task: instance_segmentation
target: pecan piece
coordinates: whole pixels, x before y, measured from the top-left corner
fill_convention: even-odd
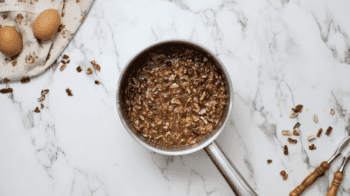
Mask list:
[[[92,69],[90,68],[88,68],[86,72],[88,74],[92,74]]]
[[[326,131],[326,135],[329,135],[331,133],[332,129],[332,128],[333,127],[329,126]]]
[[[320,137],[323,130],[321,129],[323,128],[319,128],[317,133],[317,137]]]
[[[66,64],[64,64],[60,67],[60,71],[62,71],[66,68]]]
[[[295,128],[293,131],[293,135],[295,136],[299,136],[300,134]]]
[[[13,89],[11,88],[3,88],[5,89],[1,89],[0,92],[0,93],[4,94],[8,93],[12,93],[13,91]]]
[[[30,82],[30,78],[26,76],[21,79],[21,83],[29,83]]]
[[[287,145],[284,145],[283,150],[285,155],[288,155],[288,149]]]
[[[34,111],[36,113],[40,113],[40,111],[38,107],[36,107]]]
[[[79,66],[76,68],[77,72],[81,72],[82,70],[81,66]]]
[[[292,107],[293,112],[298,113],[296,112],[301,112],[301,111],[303,107],[303,105],[297,105],[295,109],[293,108]]]
[[[73,96],[71,89],[67,88],[66,91],[68,95],[69,96]]]
[[[310,144],[312,145],[309,145],[309,149],[311,150],[315,150],[317,148],[314,144]]]

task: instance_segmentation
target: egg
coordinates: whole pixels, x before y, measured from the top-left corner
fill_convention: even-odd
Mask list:
[[[34,27],[33,32],[34,30],[34,36],[40,40],[45,41],[50,39],[55,35],[58,30],[60,21],[60,16],[59,12],[54,9],[50,9],[43,11],[35,20]]]
[[[23,43],[21,34],[13,27],[9,26],[5,26],[0,28],[0,52],[10,57],[17,55],[20,53],[23,47]]]

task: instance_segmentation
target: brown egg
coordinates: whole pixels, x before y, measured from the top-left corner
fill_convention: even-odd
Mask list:
[[[43,11],[36,19],[34,25],[34,29],[33,29],[35,37],[43,41],[49,40],[50,39],[55,35],[58,30],[60,21],[60,17],[59,12],[54,9],[50,9]]]
[[[17,55],[20,53],[23,47],[23,43],[21,35],[14,27],[9,26],[5,26],[0,28],[0,52],[10,57]]]

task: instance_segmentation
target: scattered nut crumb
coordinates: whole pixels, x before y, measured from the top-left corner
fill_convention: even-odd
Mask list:
[[[11,88],[3,88],[5,89],[1,89],[0,92],[0,93],[4,94],[8,93],[12,93],[13,91],[13,89]]]
[[[75,69],[79,72],[83,71],[82,70],[81,66],[79,66]]]
[[[317,148],[314,144],[310,144],[312,145],[309,145],[309,149],[311,150],[315,150]]]
[[[295,136],[299,136],[300,134],[295,128],[293,131],[293,135]]]
[[[65,63],[69,64],[70,62],[70,60],[69,60]]]
[[[62,58],[61,63],[66,64],[66,60],[65,62]]]
[[[284,176],[286,174],[285,170],[282,170],[280,173],[281,176]]]
[[[332,109],[331,109],[330,114],[332,114],[332,115],[336,112]]]
[[[45,98],[45,96],[40,96],[42,97],[38,98],[38,102],[40,102],[44,100]]]
[[[297,105],[295,109],[293,107],[292,109],[295,113],[300,112],[301,112],[301,111],[303,107],[303,105]]]
[[[63,59],[68,59],[70,57],[68,55],[64,54]]]
[[[317,133],[317,137],[320,137],[323,130],[321,129],[323,128],[319,128]]]
[[[318,122],[318,117],[315,113],[313,120],[316,122]]]
[[[269,158],[267,161],[268,164],[272,162],[271,158],[270,160]]]
[[[93,61],[90,61],[90,62],[96,70],[100,71],[101,68],[98,63],[97,65],[94,59]]]
[[[314,140],[316,137],[315,135],[311,135],[307,137],[307,140],[310,141]]]
[[[297,142],[297,140],[296,139],[288,138],[288,142],[294,144],[298,143]]]
[[[95,80],[95,84],[99,85],[100,84],[102,83],[98,80]]]
[[[41,103],[41,109],[45,108],[44,107],[43,103],[42,105]]]
[[[21,83],[29,83],[30,82],[30,78],[26,76],[21,79]]]
[[[298,116],[298,113],[293,113],[288,117],[293,118],[294,118]]]
[[[282,135],[291,135],[291,132],[288,130],[282,130]]]
[[[44,96],[49,92],[49,89],[46,89],[41,91],[41,95]]]
[[[40,113],[40,111],[38,107],[35,107],[37,108],[33,111],[36,113]]]
[[[73,96],[71,89],[67,88],[66,91],[68,95],[69,96]]]
[[[293,129],[299,128],[301,124],[298,122],[294,125]]]
[[[329,126],[326,131],[326,135],[329,135],[331,133],[332,129],[332,128],[333,127]]]
[[[60,71],[62,71],[66,68],[66,64],[64,64],[60,67]]]
[[[280,174],[283,178],[283,180],[286,180],[288,177],[288,175],[283,169],[280,173]]]
[[[284,145],[283,150],[285,155],[288,155],[288,149],[287,145]]]
[[[88,68],[86,72],[88,74],[92,74],[92,69],[90,68]]]
[[[12,65],[13,67],[17,65],[17,60],[13,61],[12,60]]]
[[[10,81],[8,78],[4,78],[4,82],[7,83]]]

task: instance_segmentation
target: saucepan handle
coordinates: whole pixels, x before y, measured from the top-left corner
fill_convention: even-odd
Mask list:
[[[258,196],[256,192],[252,189],[242,176],[237,169],[232,163],[226,156],[220,148],[215,141],[214,141],[206,147],[204,149],[213,162],[222,174],[236,195],[237,196]]]

